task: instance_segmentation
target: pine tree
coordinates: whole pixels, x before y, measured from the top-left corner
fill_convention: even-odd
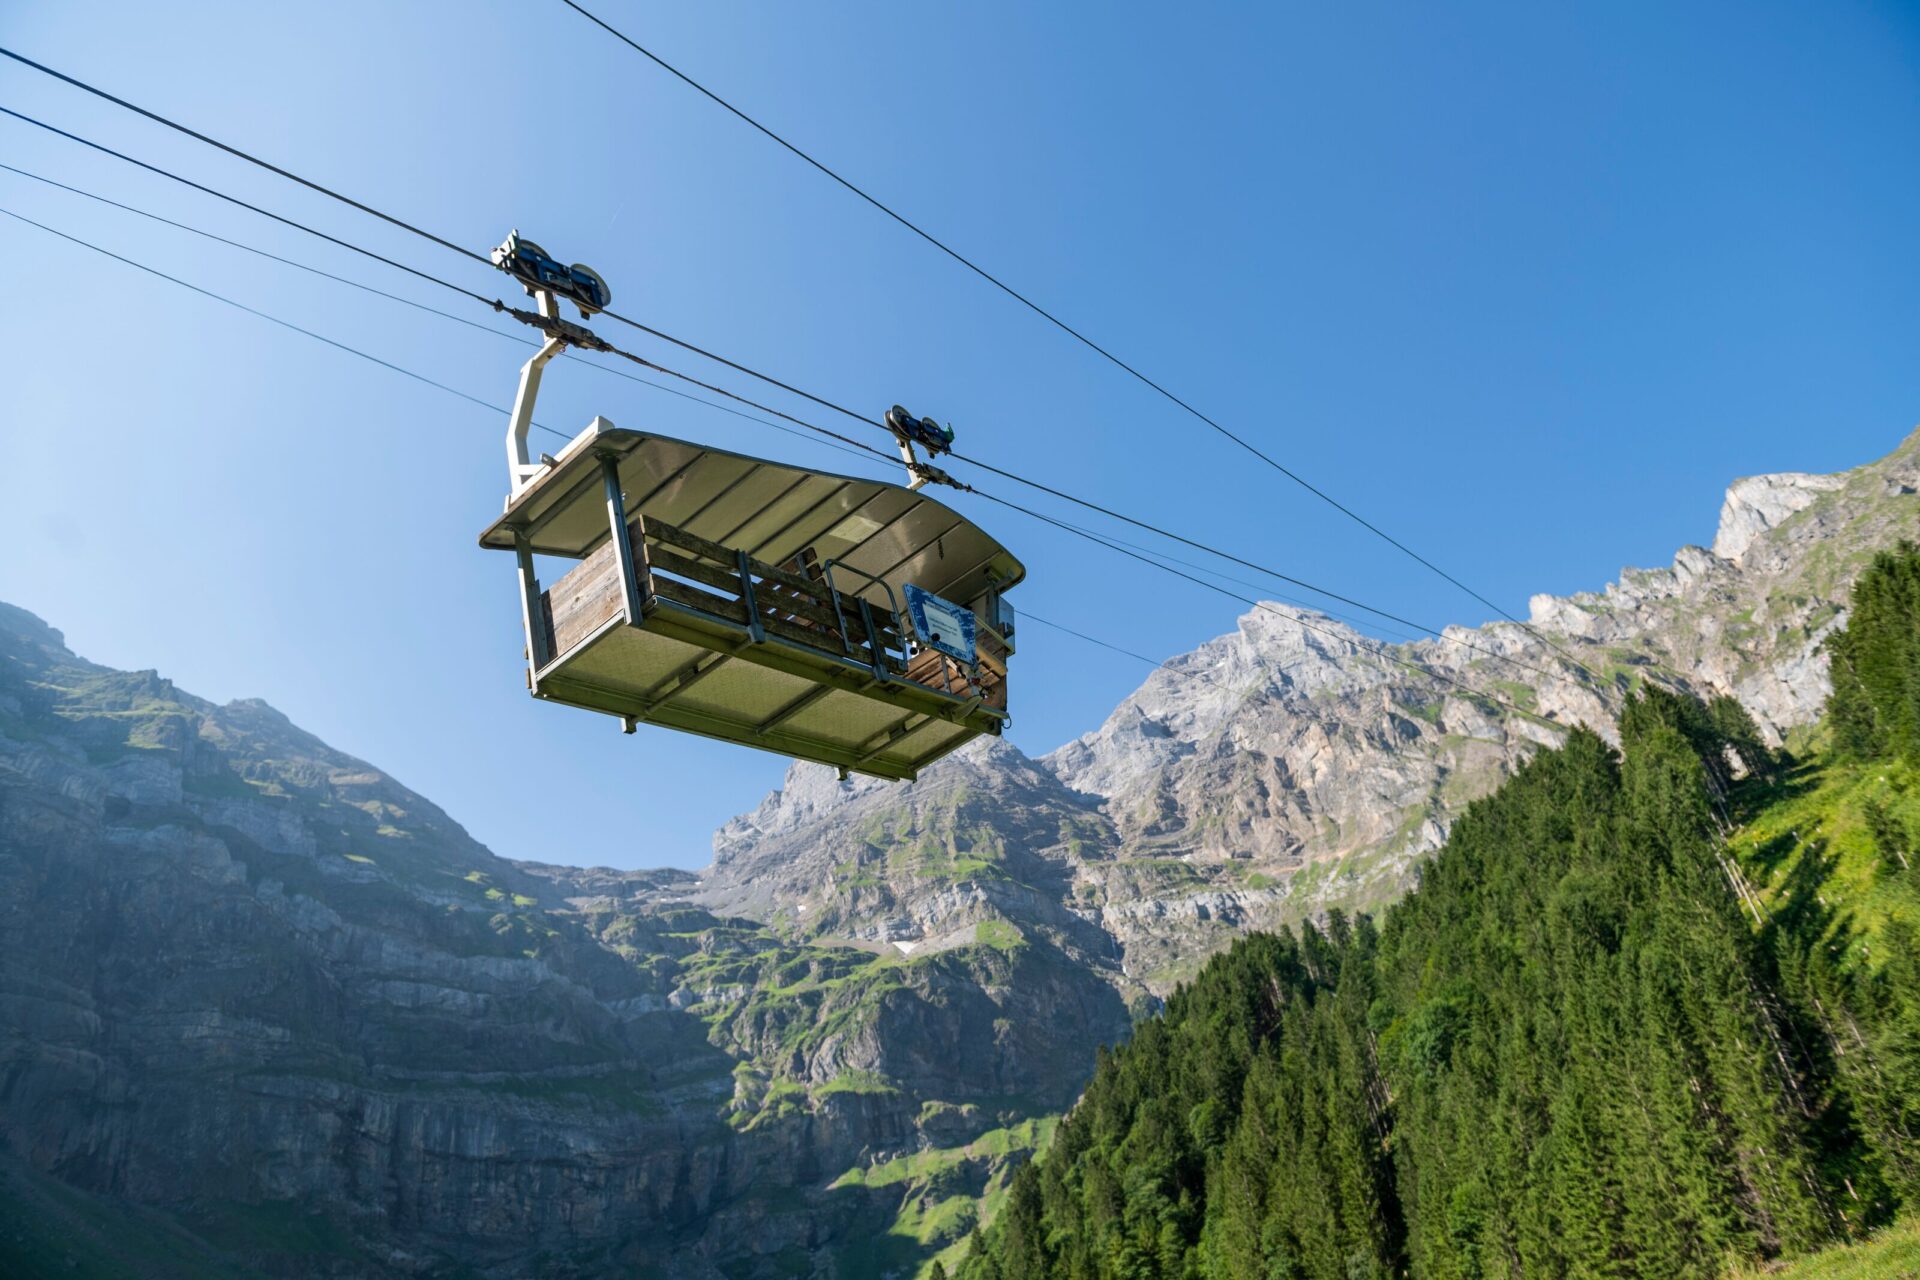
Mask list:
[[[1728,694],[1717,694],[1706,702],[1709,723],[1727,749],[1733,752],[1748,776],[1771,782],[1777,778],[1779,770],[1778,756],[1766,743],[1750,713],[1738,699]]]
[[[1870,797],[1863,806],[1863,813],[1883,874],[1896,875],[1908,870],[1912,864],[1908,852],[1910,837],[1903,824],[1884,802],[1876,797]]]
[[[1892,551],[1879,553],[1854,585],[1848,625],[1832,634],[1827,642],[1832,688],[1827,710],[1837,747],[1857,759],[1872,759],[1891,754],[1920,762],[1920,623],[1920,547],[1907,541]]]

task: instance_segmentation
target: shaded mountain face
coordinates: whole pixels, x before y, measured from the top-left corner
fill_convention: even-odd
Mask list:
[[[1393,650],[1411,671],[1338,622],[1275,604],[1155,673],[1097,730],[1042,759],[984,740],[900,786],[795,765],[782,789],[720,831],[705,873],[549,866],[495,857],[437,808],[369,765],[333,751],[257,701],[212,706],[156,676],[89,665],[37,618],[0,605],[0,1259],[181,1275],[655,1274],[662,1276],[899,1275],[966,1232],[1092,1072],[1095,1045],[1111,1043],[1208,955],[1248,929],[1398,896],[1463,807],[1576,722],[1608,733],[1624,690],[1647,678],[1740,697],[1775,738],[1811,720],[1826,692],[1820,641],[1842,615],[1853,570],[1873,550],[1920,531],[1920,437],[1880,462],[1837,477],[1760,476],[1731,489],[1713,549],[1683,548],[1670,569],[1626,572],[1601,594],[1533,600],[1531,629],[1503,623]]]
[[[212,706],[151,672],[114,672],[77,659],[49,626],[0,605],[0,1263],[111,1275],[310,1274],[595,1274],[646,1267],[665,1275],[755,1274],[865,1243],[892,1221],[899,1189],[831,1184],[888,1153],[956,1146],[1068,1105],[1091,1067],[1091,1045],[1124,1035],[1126,1014],[1111,984],[1046,940],[1007,929],[914,961],[892,949],[814,944],[678,902],[693,877],[514,865],[488,852],[436,807],[369,765],[332,750],[257,701]],[[982,1191],[1015,1151],[1013,1141],[949,1161],[953,1194]]]

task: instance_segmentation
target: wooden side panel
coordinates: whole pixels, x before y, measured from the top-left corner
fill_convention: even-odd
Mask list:
[[[552,628],[552,655],[557,659],[620,612],[623,594],[613,545],[604,545],[577,565],[550,588],[544,595]]]
[[[925,649],[904,658],[901,639],[891,625],[875,616],[873,649],[857,609],[844,610],[848,649],[841,644],[841,623],[825,585],[795,573],[749,560],[760,627],[770,636],[865,663],[876,647],[887,671],[960,699],[978,694],[986,707],[1004,711],[1008,704],[1004,647],[983,633],[978,666],[972,671],[935,650]],[[644,597],[654,595],[744,627],[750,619],[741,590],[738,553],[655,520],[629,526]],[[617,560],[611,544],[603,544],[543,594],[553,659],[563,658],[622,611],[623,596]]]

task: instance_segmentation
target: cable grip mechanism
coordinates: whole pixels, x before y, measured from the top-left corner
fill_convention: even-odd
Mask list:
[[[931,482],[959,488],[964,488],[943,470],[930,464],[921,462],[915,450],[916,445],[925,448],[930,458],[950,451],[955,435],[951,427],[941,424],[930,418],[917,418],[897,403],[885,414],[884,423],[898,443],[909,478],[908,489],[916,490]]]
[[[611,345],[581,325],[565,320],[560,313],[562,299],[575,304],[584,320],[611,304],[611,290],[602,276],[583,264],[563,265],[536,244],[520,236],[516,228],[490,255],[492,264],[518,281],[535,301],[535,312],[494,302],[495,309],[541,331],[547,340],[522,367],[506,437],[510,482],[508,504],[551,464],[529,459],[528,437],[545,366],[570,345],[593,351],[612,351]]]

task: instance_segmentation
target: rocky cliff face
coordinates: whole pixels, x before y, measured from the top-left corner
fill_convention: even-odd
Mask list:
[[[903,876],[843,893],[823,871],[862,847],[861,832],[877,812],[907,813],[963,775],[969,792],[1047,797],[1045,830],[993,828],[986,845],[1019,849],[1049,871],[1022,880],[1092,928],[1075,943],[1084,952],[1119,956],[1124,993],[1162,993],[1237,932],[1337,906],[1372,906],[1399,894],[1466,802],[1489,791],[1528,753],[1579,723],[1609,735],[1622,697],[1642,680],[1739,697],[1776,741],[1815,717],[1827,690],[1820,644],[1843,615],[1847,583],[1873,550],[1920,533],[1920,433],[1882,461],[1837,476],[1779,475],[1737,480],[1728,491],[1713,549],[1682,547],[1669,569],[1627,570],[1601,593],[1534,597],[1527,626],[1502,622],[1382,651],[1339,621],[1280,604],[1266,604],[1241,618],[1236,630],[1158,669],[1098,729],[1035,762],[999,745],[936,766],[913,788],[834,783],[829,772],[796,765],[785,788],[720,834],[702,895],[753,910],[753,886],[786,883],[820,930],[884,931],[905,902],[914,936],[942,937],[967,911]]]
[[[369,765],[332,751],[259,702],[211,706],[156,676],[88,665],[36,618],[0,605],[0,1270],[49,1263],[70,1274],[902,1276],[963,1234],[1091,1072],[1092,1052],[1238,931],[1397,895],[1464,805],[1573,722],[1608,730],[1621,697],[1643,679],[1738,695],[1776,737],[1812,720],[1826,689],[1819,642],[1844,614],[1846,583],[1871,551],[1920,530],[1920,436],[1880,462],[1839,476],[1758,476],[1731,487],[1713,548],[1683,548],[1669,569],[1629,570],[1601,593],[1534,599],[1529,627],[1503,623],[1381,652],[1339,622],[1274,604],[1155,673],[1095,731],[1036,761],[1006,742],[979,742],[901,787],[795,765],[782,789],[720,831],[705,874],[577,869],[505,861],[476,844],[447,815]]]
[[[900,1190],[829,1185],[887,1155],[953,1145],[1072,1101],[1090,1044],[1123,1034],[1125,1013],[1109,985],[1047,946],[1009,933],[921,964],[852,947],[794,944],[758,924],[671,905],[685,873],[614,873],[513,865],[483,849],[441,811],[370,766],[332,751],[259,702],[211,706],[152,673],[113,672],[81,661],[37,618],[0,605],[0,1144],[8,1213],[0,1213],[0,1261],[113,1274],[532,1274],[788,1274],[795,1258],[834,1260],[892,1222]],[[125,1203],[162,1210],[126,1266]],[[972,1172],[982,1184],[997,1166],[983,1155]]]

